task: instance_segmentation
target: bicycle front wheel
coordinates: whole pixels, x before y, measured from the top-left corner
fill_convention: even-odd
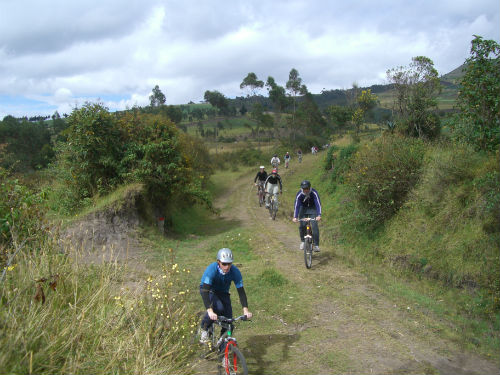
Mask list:
[[[306,268],[310,269],[312,265],[312,243],[311,241],[306,239],[304,246],[304,257]]]
[[[235,345],[231,343],[228,343],[227,358],[225,354],[221,357],[225,360],[221,362],[225,365],[219,367],[219,375],[248,375],[248,370],[247,366],[246,361],[243,355]]]

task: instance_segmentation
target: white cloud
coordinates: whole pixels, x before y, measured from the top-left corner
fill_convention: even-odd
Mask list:
[[[167,97],[167,103],[178,104],[201,100],[206,90],[218,90],[231,97],[244,94],[238,85],[248,72],[255,72],[262,81],[271,76],[284,86],[291,68],[296,68],[311,92],[348,87],[354,82],[364,85],[384,83],[386,70],[399,65],[407,65],[413,56],[424,55],[431,58],[442,75],[461,64],[468,55],[472,35],[477,34],[489,39],[500,39],[500,5],[497,0],[453,0],[402,2],[394,0],[366,1],[278,0],[274,1],[242,0],[223,1],[189,0],[183,2],[151,0],[105,1],[96,0],[74,1],[3,0],[0,4],[0,118],[7,114],[21,115],[38,113],[43,106],[28,100],[24,106],[20,102],[2,98],[27,98],[45,103],[47,115],[57,109],[63,113],[86,100],[101,98],[112,110],[147,104],[152,87],[158,84]]]

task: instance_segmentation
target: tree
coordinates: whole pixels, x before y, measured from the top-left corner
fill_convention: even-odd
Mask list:
[[[165,96],[160,89],[158,85],[157,85],[153,88],[151,96],[149,96],[150,102],[151,107],[157,107],[161,105],[164,105],[166,101],[166,97]]]
[[[275,122],[276,125],[280,123],[281,114],[286,108],[289,104],[289,99],[286,95],[285,89],[281,86],[277,85],[273,77],[269,76],[267,79],[266,86],[269,94],[269,98],[274,106],[276,119]]]
[[[398,129],[404,134],[421,138],[434,138],[439,134],[440,130],[439,118],[433,112],[437,107],[437,96],[441,90],[441,86],[437,71],[434,67],[433,61],[425,56],[412,57],[412,61],[408,67],[399,67],[391,69],[387,71],[387,76],[390,82],[393,83],[396,91],[395,106],[394,110],[397,117]]]
[[[256,74],[252,72],[250,72],[243,80],[240,86],[241,89],[245,89],[245,88],[249,90],[251,94],[251,96],[255,96],[257,90],[263,87],[264,86],[264,82],[258,79]]]
[[[363,123],[365,119],[366,114],[375,107],[378,101],[378,97],[374,94],[371,93],[371,88],[366,90],[362,90],[361,94],[357,98],[357,104],[358,108],[354,112],[352,116],[352,121],[356,127],[356,133],[358,136],[360,127]]]
[[[87,103],[80,109],[75,109],[68,119],[67,137],[68,141],[64,146],[65,150],[61,155],[65,160],[71,172],[72,177],[69,181],[78,198],[83,199],[99,193],[108,192],[118,184],[122,182],[120,175],[120,162],[122,154],[122,143],[118,141],[120,137],[120,133],[107,108],[101,103]]]
[[[204,95],[204,99],[208,102],[213,106],[218,109],[221,114],[225,114],[227,112],[228,106],[228,101],[226,97],[221,93],[217,91],[216,90],[212,91],[207,90]]]
[[[465,74],[462,78],[458,99],[458,105],[461,111],[458,121],[454,126],[454,133],[457,138],[472,144],[478,149],[487,150],[494,150],[498,149],[500,133],[500,45],[493,40],[485,40],[479,36],[475,36],[471,43],[471,56],[465,61]]]
[[[325,110],[326,114],[331,122],[341,128],[347,125],[347,124],[352,118],[354,112],[352,108],[347,106],[331,105]]]
[[[302,82],[302,78],[299,77],[298,71],[294,68],[292,68],[289,74],[289,79],[286,84],[286,88],[290,93],[293,99],[293,115],[295,118],[296,106],[296,98],[299,94],[303,95],[307,92],[307,88]]]
[[[297,118],[300,124],[303,129],[304,134],[309,133],[320,136],[326,126],[326,122],[323,117],[316,103],[315,102],[311,93],[306,93],[303,101],[299,105],[297,111]],[[294,138],[295,136],[295,129],[294,130]]]
[[[178,124],[182,121],[183,113],[179,106],[170,105],[165,108],[165,112],[167,116],[170,120],[176,124]]]

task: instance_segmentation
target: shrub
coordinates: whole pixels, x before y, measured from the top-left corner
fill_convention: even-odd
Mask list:
[[[408,193],[419,180],[425,150],[425,146],[422,140],[395,136],[384,136],[360,149],[352,161],[347,182],[361,210],[366,213],[370,226],[378,226],[394,215],[406,200]]]
[[[480,36],[475,36],[471,43],[471,55],[466,61],[465,73],[461,80],[461,86],[458,98],[458,104],[461,111],[459,120],[455,124],[455,138],[465,141],[479,149],[492,151],[498,149],[500,130],[500,120],[499,116],[500,106],[500,45],[493,40],[483,40]]]
[[[327,156],[325,159],[324,168],[330,171],[330,178],[329,191],[332,192],[336,190],[337,184],[342,184],[349,170],[351,161],[353,156],[359,148],[359,144],[353,143],[345,147],[341,147],[338,155],[334,154],[340,149],[336,146],[332,146],[328,149]]]
[[[7,171],[1,168],[0,169],[0,245],[5,250],[13,245],[19,245],[24,241],[35,242],[40,241],[45,235],[44,227],[45,201],[43,193],[34,193],[24,186],[16,179],[9,177]],[[6,259],[6,253],[0,254],[0,266],[4,266]]]

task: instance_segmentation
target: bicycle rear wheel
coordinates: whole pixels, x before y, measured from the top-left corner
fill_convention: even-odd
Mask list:
[[[304,246],[304,257],[306,268],[310,269],[312,265],[312,242],[310,239],[306,239]]]
[[[219,366],[219,375],[248,375],[248,370],[247,366],[246,361],[243,355],[239,350],[234,343],[228,341],[227,345],[229,345],[227,352],[227,360],[224,354],[220,357],[224,359],[224,366]]]

